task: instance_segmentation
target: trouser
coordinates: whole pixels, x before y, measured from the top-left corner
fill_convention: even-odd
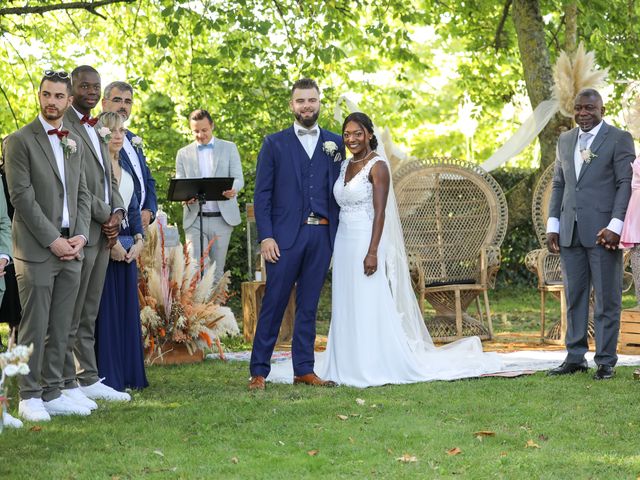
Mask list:
[[[95,326],[98,313],[109,260],[109,252],[106,248],[106,238],[102,234],[100,240],[96,245],[84,247],[85,257],[82,268],[81,282],[73,315],[73,321],[69,334],[64,367],[64,389],[77,388],[78,383],[83,386],[89,386],[99,381],[97,363],[95,353]]]
[[[18,344],[33,345],[34,349],[29,361],[30,374],[20,377],[20,399],[39,398],[48,401],[58,398],[63,384],[63,369],[67,344],[75,305],[81,279],[82,262],[77,260],[61,261],[52,254],[45,262],[38,263],[15,259],[16,276],[23,314],[18,333]]]
[[[226,257],[231,236],[234,227],[230,225],[220,216],[218,217],[203,217],[203,248],[205,252],[211,243],[208,257],[209,265],[215,264],[214,282],[217,283],[224,273]],[[200,244],[200,219],[198,216],[195,221],[185,232],[186,241],[189,242],[189,252],[192,258],[199,262],[201,257]],[[205,269],[207,265],[205,262]]]

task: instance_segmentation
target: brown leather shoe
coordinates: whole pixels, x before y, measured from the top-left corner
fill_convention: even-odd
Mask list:
[[[265,377],[261,376],[250,377],[250,383],[249,381],[248,389],[251,391],[261,391],[265,390],[266,385],[266,381]]]
[[[335,382],[321,379],[314,372],[301,376],[294,376],[293,384],[305,384],[313,386],[332,387],[336,387],[337,385]]]

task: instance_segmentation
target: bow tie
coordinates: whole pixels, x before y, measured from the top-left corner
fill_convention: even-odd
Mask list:
[[[57,135],[60,140],[61,140],[69,135],[69,131],[67,130],[63,130],[55,128],[47,131],[48,136],[49,135]]]
[[[213,149],[213,144],[209,143],[208,144],[201,145],[203,144],[197,144],[199,145],[197,147],[199,151],[202,151],[208,149]]]
[[[298,129],[297,132],[298,136],[303,136],[307,135],[316,136],[318,135],[318,130],[316,129],[309,129],[311,130],[303,129]]]
[[[83,116],[80,121],[81,124],[87,124],[92,127],[94,127],[98,121],[98,118],[90,118],[89,115],[83,115]]]

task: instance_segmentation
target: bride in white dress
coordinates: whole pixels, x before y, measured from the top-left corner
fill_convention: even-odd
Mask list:
[[[503,366],[497,354],[484,353],[478,337],[465,338],[439,348],[435,347],[429,335],[411,285],[402,232],[387,161],[376,152],[377,143],[369,117],[357,111],[347,117],[343,125],[343,141],[354,157],[344,160],[339,178],[334,186],[334,196],[341,209],[333,256],[332,293],[332,315],[326,352],[316,355],[316,371],[321,378],[344,385],[363,387],[465,378],[500,371]],[[290,382],[292,377],[290,362],[273,365],[268,381]]]

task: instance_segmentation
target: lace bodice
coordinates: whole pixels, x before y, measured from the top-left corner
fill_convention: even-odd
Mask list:
[[[340,216],[361,213],[367,214],[370,219],[374,218],[373,197],[373,186],[369,179],[369,174],[374,164],[379,161],[385,161],[380,157],[375,155],[345,186],[345,177],[349,159],[343,161],[341,167],[340,175],[334,186],[333,190],[336,201],[340,207]]]

